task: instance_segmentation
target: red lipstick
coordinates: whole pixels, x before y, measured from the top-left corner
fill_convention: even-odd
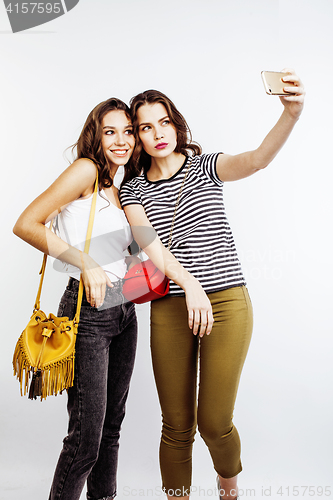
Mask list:
[[[158,143],[155,147],[155,149],[163,149],[168,146],[168,143]]]

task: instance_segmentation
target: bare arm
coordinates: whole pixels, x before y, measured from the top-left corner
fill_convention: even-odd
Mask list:
[[[285,90],[294,95],[280,98],[284,108],[281,117],[257,149],[236,155],[219,155],[217,162],[217,173],[220,179],[224,181],[232,181],[241,179],[247,177],[264,168],[272,161],[283,146],[288,138],[299,118],[303,108],[305,92],[300,78],[295,74],[293,70],[285,69],[286,77],[283,79],[286,84]]]
[[[110,281],[106,274],[90,256],[81,252],[64,241],[47,228],[45,224],[60,212],[68,204],[81,197],[92,193],[96,175],[96,168],[90,160],[81,159],[76,161],[61,174],[52,185],[32,202],[19,217],[13,229],[14,234],[44,253],[56,258],[60,257],[64,261],[79,268],[82,272],[87,298],[91,304],[97,307],[103,303],[106,284],[112,286]]]
[[[123,208],[131,226],[134,238],[147,255],[162,272],[176,283],[183,289],[185,293],[188,312],[188,320],[190,329],[194,328],[192,333],[197,334],[201,322],[199,334],[201,337],[205,334],[210,334],[213,324],[213,317],[211,304],[206,294],[202,288],[198,280],[190,274],[164,246],[157,235],[155,239],[147,244],[145,228],[152,228],[143,208],[141,205],[129,205]]]

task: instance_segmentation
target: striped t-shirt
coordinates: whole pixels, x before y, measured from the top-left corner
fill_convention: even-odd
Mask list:
[[[182,192],[176,215],[170,250],[179,262],[194,276],[198,279],[206,293],[214,292],[233,287],[245,285],[245,281],[237,254],[233,237],[230,226],[226,217],[223,199],[223,182],[218,177],[216,171],[216,163],[219,153],[197,155],[193,157]],[[120,197],[123,207],[134,204],[142,205],[149,220],[163,243],[167,248],[170,233],[170,229],[176,202],[186,170],[189,156],[181,167],[171,178],[157,181],[149,181],[144,173],[124,185],[121,190]],[[170,295],[184,295],[184,291],[174,282],[170,280]]]

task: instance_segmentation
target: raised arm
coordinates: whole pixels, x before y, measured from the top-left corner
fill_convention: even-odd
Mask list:
[[[84,159],[79,159],[66,169],[56,180],[53,184],[30,204],[19,217],[13,229],[14,234],[44,253],[73,265],[80,269],[82,273],[88,301],[97,308],[103,303],[106,284],[112,286],[111,282],[105,273],[90,256],[81,252],[64,241],[44,225],[55,216],[71,202],[81,197],[92,193],[96,175],[96,168],[91,161]]]
[[[257,149],[236,155],[227,155],[223,154],[219,155],[217,162],[217,174],[222,181],[232,181],[241,179],[247,177],[264,168],[273,160],[285,143],[299,118],[303,109],[305,92],[301,80],[292,69],[283,69],[286,75],[283,79],[286,85],[283,90],[290,92],[290,96],[279,97],[284,107],[281,117]]]
[[[140,246],[159,269],[183,289],[185,293],[188,312],[188,320],[189,328],[193,330],[193,334],[197,334],[199,329],[200,337],[211,332],[213,324],[213,317],[211,304],[199,281],[186,270],[171,253],[171,252],[164,247],[157,234],[153,241],[151,237],[147,241],[145,228],[153,228],[148,219],[142,206],[137,204],[124,206],[124,211],[131,226],[134,238]]]

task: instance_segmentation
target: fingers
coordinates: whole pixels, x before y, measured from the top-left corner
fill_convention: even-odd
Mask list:
[[[287,86],[282,89],[286,92],[290,92],[292,94],[301,95],[305,95],[305,91],[303,86],[295,84],[296,85],[288,86]],[[290,83],[292,82],[287,82]]]
[[[106,285],[110,287],[111,288],[113,288],[114,285],[112,283],[108,275],[106,275]],[[105,295],[105,292],[104,293]]]
[[[211,309],[208,313],[208,317],[207,330],[207,334],[208,336],[211,332],[213,327],[214,319],[213,314]]]
[[[303,84],[301,80],[292,68],[285,68],[282,72],[286,73],[282,80],[286,84],[283,89],[285,93],[285,95],[279,97],[286,110],[291,116],[295,121],[299,118],[304,106],[305,96],[305,90]]]
[[[292,94],[305,95],[305,92],[304,87],[301,80],[298,75],[295,74],[294,70],[290,69],[286,69],[282,71],[286,73],[287,73],[285,77],[283,77],[282,82],[294,84],[289,87],[288,86],[284,87],[284,91],[292,93]]]
[[[100,307],[103,303],[104,301],[106,288],[106,284],[105,284],[101,286],[86,286],[85,289],[87,300],[90,304],[92,307],[96,307],[96,308]]]
[[[194,312],[192,309],[189,309],[188,312],[188,321],[189,327],[192,331],[193,326]]]
[[[188,313],[188,324],[194,335],[199,334],[200,338],[205,334],[209,335],[211,332],[214,320],[213,318],[212,307],[210,300],[200,284],[195,278],[192,278],[185,290],[186,302]]]
[[[205,311],[201,311],[201,325],[199,333],[200,338],[201,337],[206,333],[207,324],[208,320],[207,317],[207,312]]]
[[[100,294],[99,301],[96,305],[96,307],[100,307],[103,304],[105,296],[106,290],[106,283],[103,283],[101,287],[100,288]]]
[[[198,330],[200,323],[201,316],[199,310],[195,310],[194,313],[194,318],[193,333],[195,336],[198,332]]]
[[[288,82],[301,85],[301,81],[299,77],[295,74],[287,74],[286,76],[282,78],[283,82]]]
[[[281,96],[283,101],[295,102],[303,104],[304,102],[305,94],[305,90],[303,86],[295,86],[297,85],[290,87],[284,87],[284,91],[290,93],[290,95],[288,94]]]
[[[85,291],[87,300],[90,304],[91,298],[91,296],[89,286],[88,288],[85,284]]]
[[[286,101],[292,102],[303,103],[304,101],[304,95],[302,94],[295,94],[288,96],[286,95],[282,98]]]
[[[189,310],[188,314],[189,322],[189,328],[193,330],[193,334],[196,335],[199,333],[199,336],[202,337],[206,334],[207,336],[211,333],[214,321],[213,314],[211,308],[207,310],[206,309],[198,310]]]
[[[95,268],[92,270],[84,270],[82,274],[84,286],[87,300],[91,306],[96,308],[101,307],[103,303],[105,298],[106,290],[106,286],[113,287],[113,285],[110,279],[106,274],[102,268]]]

